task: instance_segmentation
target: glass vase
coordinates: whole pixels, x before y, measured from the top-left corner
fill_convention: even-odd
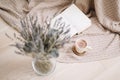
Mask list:
[[[48,58],[50,59],[46,58],[43,59],[39,58],[33,58],[32,65],[33,69],[38,75],[42,76],[46,76],[52,73],[53,72],[54,72],[56,65],[56,59],[54,58]]]

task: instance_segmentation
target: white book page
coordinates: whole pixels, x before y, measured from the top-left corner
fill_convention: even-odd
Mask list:
[[[74,4],[73,4],[70,6],[60,14],[51,20],[51,26],[52,28],[54,24],[57,19],[62,18],[61,23],[65,22],[66,26],[69,25],[70,25],[69,28],[70,26],[70,30],[69,34],[71,37],[77,33],[79,33],[83,31],[89,27],[90,27],[91,23],[91,21],[78,7]]]

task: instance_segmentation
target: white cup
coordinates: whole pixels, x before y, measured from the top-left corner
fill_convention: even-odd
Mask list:
[[[87,46],[87,42],[85,40],[79,39],[77,40],[76,41],[74,46],[75,48],[75,50],[78,54],[79,55],[86,53],[86,51],[87,51],[93,48],[89,47],[91,46]]]

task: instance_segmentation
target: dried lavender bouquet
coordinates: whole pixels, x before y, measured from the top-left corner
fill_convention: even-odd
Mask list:
[[[20,36],[16,36],[14,33],[14,37],[18,39],[21,42],[16,42],[13,46],[17,47],[19,51],[15,51],[16,53],[21,54],[28,55],[32,55],[34,57],[42,58],[46,57],[48,58],[55,57],[55,58],[59,56],[59,52],[58,51],[59,47],[63,46],[65,42],[66,43],[70,37],[68,34],[70,30],[69,25],[67,25],[63,22],[61,22],[62,18],[57,19],[52,27],[49,26],[51,25],[49,20],[48,22],[47,20],[47,18],[43,25],[39,24],[38,19],[37,17],[34,18],[30,16],[27,17],[23,20],[21,20],[21,23]]]
[[[32,65],[35,72],[41,75],[45,75],[48,74],[54,70],[55,65],[53,60],[50,59],[53,58],[57,58],[59,55],[58,49],[64,45],[67,41],[69,41],[70,36],[68,34],[70,30],[69,25],[66,25],[65,22],[61,22],[62,18],[57,19],[52,27],[50,21],[47,21],[47,18],[46,21],[42,24],[43,25],[39,24],[38,17],[34,17],[34,18],[30,16],[27,16],[25,19],[21,20],[21,24],[20,33],[21,34],[17,35],[14,33],[14,38],[12,38],[8,35],[6,34],[9,38],[13,40],[16,39],[19,41],[12,45],[13,46],[14,46],[19,50],[14,52],[18,53],[16,54],[31,55],[33,58]]]

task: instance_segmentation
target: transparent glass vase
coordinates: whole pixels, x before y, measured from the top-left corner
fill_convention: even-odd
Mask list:
[[[49,58],[51,59],[46,58],[42,59],[38,58],[33,58],[32,65],[33,69],[38,75],[42,76],[46,76],[52,73],[53,72],[54,72],[56,65],[56,59],[54,58]]]

